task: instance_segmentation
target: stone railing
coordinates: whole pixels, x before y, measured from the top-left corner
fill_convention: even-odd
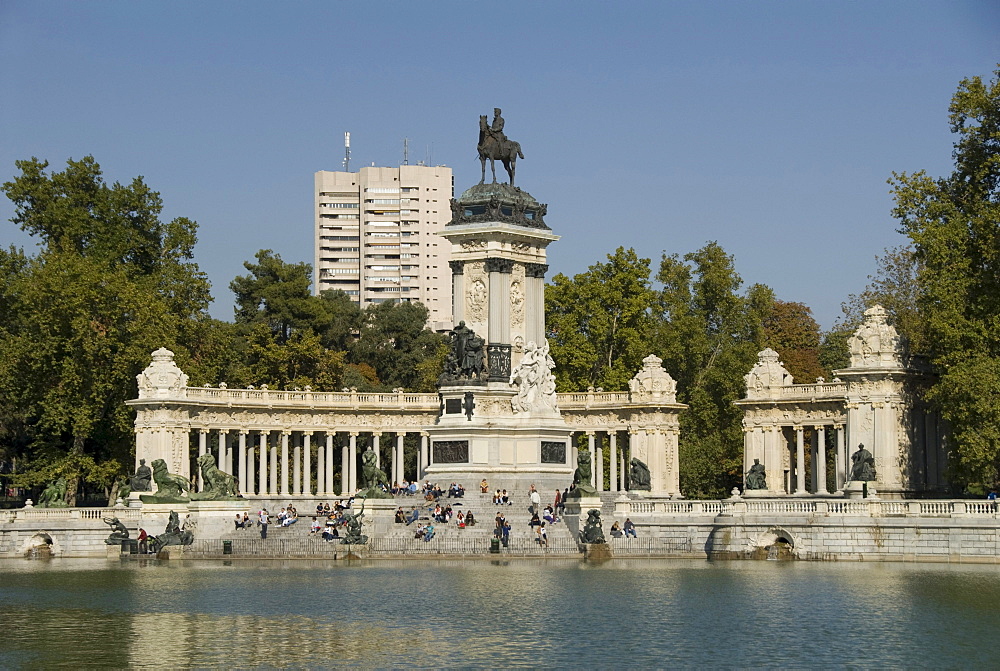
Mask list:
[[[244,405],[320,406],[324,407],[352,409],[360,408],[425,410],[438,408],[440,404],[438,394],[398,392],[380,393],[364,393],[355,391],[339,392],[298,391],[260,389],[237,389],[202,387],[188,387],[184,389],[183,399],[189,401],[200,401],[206,403],[233,403]]]
[[[781,397],[786,398],[815,398],[819,399],[828,398],[841,398],[847,394],[847,384],[842,382],[830,382],[828,383],[802,384],[802,385],[797,384],[781,387]]]
[[[117,517],[122,521],[131,520],[140,520],[142,510],[134,508],[23,508],[3,511],[7,517],[0,516],[0,522],[36,521],[57,520],[100,520],[106,517],[110,518]]]
[[[888,516],[931,517],[998,517],[998,506],[992,502],[979,500],[897,500],[799,499],[793,498],[771,499],[733,499],[717,501],[690,501],[661,499],[629,500],[622,497],[615,501],[615,515],[628,517],[697,516],[735,515],[842,516],[859,516],[882,517]]]
[[[557,394],[557,404],[561,410],[575,410],[599,407],[617,407],[635,402],[632,398],[630,392],[598,392],[583,392],[561,393]]]

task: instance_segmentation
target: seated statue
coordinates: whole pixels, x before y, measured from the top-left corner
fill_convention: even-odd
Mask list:
[[[104,523],[108,524],[112,528],[112,532],[104,542],[108,545],[121,545],[121,541],[129,539],[129,532],[125,525],[116,517],[112,518],[103,518]]]
[[[638,491],[650,491],[651,487],[651,478],[649,469],[646,464],[637,458],[633,457],[630,462],[629,479],[629,490]]]
[[[143,492],[151,491],[151,484],[153,473],[151,469],[147,466],[144,459],[140,459],[140,464],[135,473],[130,480],[130,487],[131,491]]]
[[[596,509],[592,509],[588,511],[588,517],[580,536],[581,543],[605,543],[606,540],[603,533],[601,522],[600,510]]]
[[[65,499],[67,490],[67,482],[65,478],[60,478],[49,484],[41,494],[38,501],[38,507],[45,508],[56,508],[69,507]]]
[[[859,448],[852,456],[852,466],[849,480],[863,482],[876,480],[875,462],[872,454],[865,448],[863,444],[859,444]]]
[[[763,490],[767,489],[766,480],[766,471],[764,466],[760,463],[759,459],[755,459],[754,463],[746,474],[745,483],[746,490]]]

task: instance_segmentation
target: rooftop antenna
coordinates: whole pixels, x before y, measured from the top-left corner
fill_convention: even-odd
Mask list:
[[[409,151],[408,146],[408,138],[404,138],[403,161],[403,165],[408,165],[408,155]]]
[[[344,132],[345,154],[343,162],[343,167],[345,172],[349,172],[350,150],[350,132]]]

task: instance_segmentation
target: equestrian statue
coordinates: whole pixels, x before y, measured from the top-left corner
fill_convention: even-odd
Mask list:
[[[495,108],[493,123],[488,125],[486,115],[480,115],[480,132],[477,150],[482,167],[482,176],[480,184],[485,183],[485,165],[486,159],[490,160],[494,183],[496,183],[495,160],[501,160],[509,176],[509,184],[513,186],[517,158],[524,158],[521,148],[519,143],[508,139],[503,132],[504,121],[502,117],[500,108]]]

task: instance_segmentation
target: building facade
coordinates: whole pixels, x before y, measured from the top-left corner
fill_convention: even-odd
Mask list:
[[[342,289],[361,307],[392,300],[419,302],[428,307],[430,324],[436,328],[450,328],[452,324],[451,272],[449,266],[451,245],[437,235],[450,220],[449,202],[453,195],[453,176],[450,167],[405,165],[397,167],[365,167],[356,172],[318,171],[315,175],[314,203],[315,221],[314,291],[317,295],[327,289]]]

